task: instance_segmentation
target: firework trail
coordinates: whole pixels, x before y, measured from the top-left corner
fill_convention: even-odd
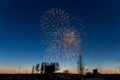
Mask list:
[[[54,8],[50,9],[43,13],[42,17],[41,15],[40,25],[41,29],[45,34],[45,35],[47,38],[46,43],[48,47],[47,46],[46,52],[48,53],[47,56],[48,58],[59,59],[59,58],[62,59],[72,59],[72,60],[77,56],[80,54],[81,49],[80,42],[81,44],[81,39],[80,35],[82,34],[79,33],[81,30],[80,26],[81,27],[83,23],[82,20],[77,17],[74,17],[67,13],[63,10],[57,8]],[[77,26],[78,28],[76,29],[75,27]]]

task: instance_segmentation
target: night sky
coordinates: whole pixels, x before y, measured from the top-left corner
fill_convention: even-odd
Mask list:
[[[44,12],[49,9],[54,8],[59,8],[64,10],[68,13],[72,14],[81,18],[84,22],[85,29],[84,30],[85,34],[82,38],[83,52],[82,50],[84,64],[89,67],[93,69],[94,68],[99,68],[103,71],[111,72],[115,72],[116,67],[120,67],[120,4],[119,6],[120,2],[119,0],[1,0],[0,3],[0,72],[11,72],[9,71],[17,72],[20,65],[25,71],[26,67],[27,69],[31,69],[32,65],[36,64],[38,62],[42,62],[42,59],[45,53],[45,47],[43,43],[41,41],[45,39],[42,32],[41,31],[40,22],[40,18],[43,13]],[[80,26],[75,26],[78,27]]]

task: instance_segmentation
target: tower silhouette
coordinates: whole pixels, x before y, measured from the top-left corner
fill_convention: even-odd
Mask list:
[[[83,55],[79,54],[78,64],[77,68],[80,74],[83,75],[84,68],[83,65],[82,56]]]

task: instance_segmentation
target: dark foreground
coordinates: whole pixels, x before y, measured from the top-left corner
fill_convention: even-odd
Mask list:
[[[72,74],[59,74],[55,73],[57,74],[41,74],[43,75],[39,74],[0,74],[0,80],[120,80],[120,74],[94,74],[90,75],[92,74],[88,75],[84,75]]]

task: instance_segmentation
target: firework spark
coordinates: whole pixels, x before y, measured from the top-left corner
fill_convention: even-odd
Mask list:
[[[45,34],[47,38],[47,42],[46,40],[47,46],[48,46],[46,51],[47,51],[49,57],[53,58],[54,56],[54,60],[56,58],[62,58],[66,59],[69,58],[73,58],[77,56],[77,54],[78,56],[81,50],[81,45],[80,47],[81,40],[80,36],[79,29],[75,29],[76,25],[77,27],[82,25],[82,20],[76,17],[74,17],[67,13],[63,10],[57,8],[53,8],[51,9],[46,11],[41,17],[40,23],[41,29]]]
[[[73,57],[77,56],[81,49],[79,43],[80,45],[80,40],[81,42],[79,35],[78,36],[77,32],[74,31],[69,29],[64,30],[66,31],[62,31],[64,32],[60,35],[55,37],[50,40],[48,40],[49,44],[47,45],[50,47],[47,48],[47,52],[54,54],[54,55],[57,59],[58,56],[58,58],[60,57],[64,58],[62,57],[68,57],[66,56]]]
[[[55,8],[56,9],[53,8],[51,9],[46,11],[41,17],[40,24],[41,22],[40,26],[42,27],[41,30],[42,30],[48,35],[49,34],[50,35],[52,31],[53,34],[53,32],[57,34],[59,34],[63,31],[64,27],[68,27],[68,25],[69,15],[63,10]]]

